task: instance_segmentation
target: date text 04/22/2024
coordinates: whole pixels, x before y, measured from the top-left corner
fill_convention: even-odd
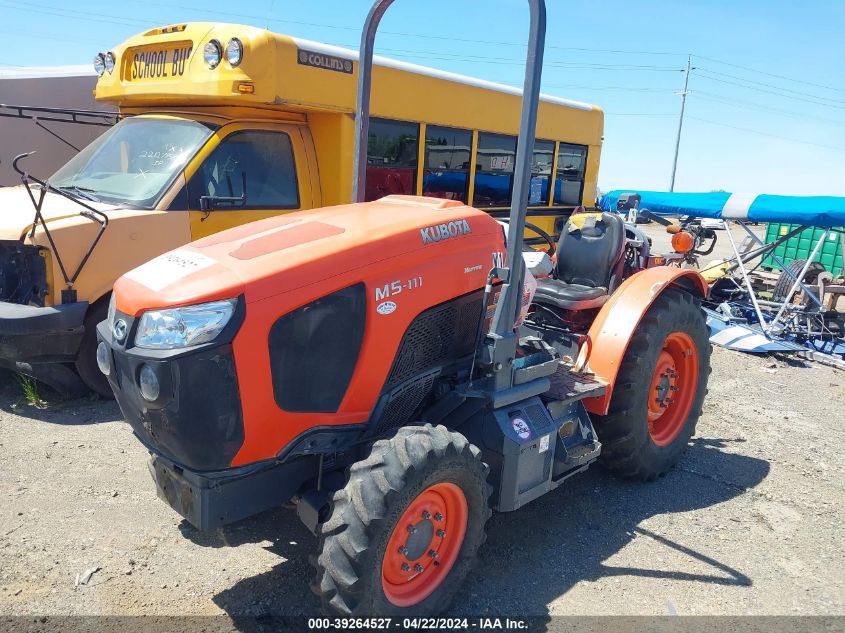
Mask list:
[[[529,626],[528,622],[522,619],[500,618],[402,618],[373,617],[369,618],[308,618],[308,630],[444,630],[527,630]]]

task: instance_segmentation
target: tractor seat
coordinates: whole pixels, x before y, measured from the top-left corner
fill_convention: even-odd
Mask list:
[[[619,215],[607,213],[582,213],[571,216],[564,227],[556,250],[556,263],[552,277],[539,280],[534,301],[568,310],[577,310],[597,308],[603,305],[621,281],[624,263],[625,233],[624,221]]]

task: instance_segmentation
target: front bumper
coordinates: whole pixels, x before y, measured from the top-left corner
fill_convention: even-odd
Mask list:
[[[140,440],[154,452],[186,468],[199,472],[227,469],[243,443],[244,431],[240,394],[232,347],[228,342],[212,343],[191,348],[172,350],[153,350],[137,348],[133,344],[138,320],[118,312],[116,318],[126,322],[127,332],[123,341],[115,340],[110,322],[104,321],[97,326],[98,344],[105,344],[108,349],[109,374],[108,379],[123,414]],[[140,387],[140,374],[145,365],[152,370],[160,386],[158,397],[153,401],[143,398]]]
[[[0,365],[12,369],[21,370],[24,365],[71,362],[75,360],[81,343],[84,331],[84,321],[88,308],[88,302],[78,302],[49,307],[39,307],[0,302]]]
[[[162,456],[153,454],[148,465],[156,486],[158,496],[195,527],[202,531],[208,531],[281,505],[293,497],[305,481],[315,475],[314,457],[304,457],[283,463],[262,463],[215,472],[198,473],[184,468]]]

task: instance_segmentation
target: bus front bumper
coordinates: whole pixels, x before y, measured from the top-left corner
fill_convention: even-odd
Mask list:
[[[0,302],[0,366],[29,374],[27,367],[44,364],[73,362],[77,355],[84,332],[84,321],[88,306],[88,302],[79,302],[47,307],[39,307]]]

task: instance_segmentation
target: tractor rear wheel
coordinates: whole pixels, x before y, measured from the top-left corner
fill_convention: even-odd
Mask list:
[[[622,477],[650,481],[664,474],[679,460],[695,430],[701,411],[710,372],[710,351],[709,334],[704,315],[697,301],[690,293],[670,287],[656,299],[640,322],[629,344],[618,373],[607,416],[595,416],[595,428],[602,445],[601,462]]]
[[[352,466],[346,486],[334,494],[330,517],[319,528],[319,554],[316,559],[317,577],[313,590],[320,596],[324,612],[329,615],[435,615],[447,607],[474,562],[485,537],[484,526],[491,514],[488,500],[492,490],[486,481],[488,468],[481,460],[480,451],[463,436],[442,426],[403,426],[393,438],[376,441],[368,457]]]

